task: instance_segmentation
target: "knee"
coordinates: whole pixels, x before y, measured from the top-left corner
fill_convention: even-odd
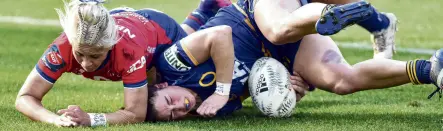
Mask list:
[[[332,92],[339,95],[346,95],[351,94],[356,92],[356,87],[359,85],[355,84],[356,82],[351,81],[353,80],[348,80],[344,79],[342,80],[341,80],[335,83],[330,84],[331,89],[331,93]]]

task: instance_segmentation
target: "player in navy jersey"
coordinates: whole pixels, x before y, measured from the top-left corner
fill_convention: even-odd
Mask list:
[[[216,65],[216,80],[221,91],[214,91],[209,102],[214,104],[206,106],[212,110],[218,110],[227,102],[230,89],[234,59],[230,26],[219,26],[189,35],[171,18],[165,14],[152,9],[132,10],[114,10],[110,13],[103,5],[104,0],[74,0],[69,3],[65,3],[65,13],[57,9],[64,32],[49,45],[45,52],[29,75],[17,96],[16,103],[17,110],[34,120],[61,126],[103,126],[109,124],[125,124],[142,122],[146,119],[147,97],[147,72],[149,68],[157,66],[155,62],[164,50],[178,42],[183,48],[189,48],[186,53],[196,62],[203,62],[210,58]],[[41,103],[43,96],[49,91],[60,76],[65,73],[73,73],[90,79],[104,81],[123,81],[124,91],[124,108],[113,113],[86,113],[78,106],[72,105],[60,110],[56,114],[44,108]],[[216,0],[208,2],[218,3]]]
[[[292,84],[295,85],[299,84],[303,87],[307,87],[306,84],[302,84],[304,80],[317,88],[338,94],[343,95],[365,90],[391,87],[408,83],[421,84],[434,84],[438,87],[437,92],[442,86],[438,78],[442,63],[441,49],[435,53],[431,61],[426,60],[400,61],[385,59],[373,59],[361,62],[351,66],[346,61],[336,45],[329,37],[316,34],[303,36],[303,40],[297,40],[291,44],[291,42],[273,43],[277,41],[268,40],[265,33],[260,27],[260,23],[251,18],[258,7],[254,8],[244,8],[251,5],[258,4],[250,0],[246,1],[240,0],[238,3],[221,9],[214,18],[211,18],[202,28],[206,28],[219,25],[226,25],[231,26],[233,30],[234,50],[236,58],[234,69],[233,85],[232,90],[237,90],[244,87],[237,88],[233,86],[237,84],[243,85],[249,74],[249,70],[257,59],[266,56],[275,58],[282,62],[290,71],[294,73]],[[208,95],[206,91],[217,89],[213,86],[208,86],[213,78],[211,74],[216,71],[210,66],[200,66],[194,67],[192,61],[186,60],[186,56],[180,56],[183,64],[189,67],[186,71],[180,72],[171,68],[166,64],[160,73],[167,74],[162,77],[172,86],[160,90],[150,102],[155,104],[153,112],[157,113],[158,119],[163,120],[177,119],[182,117],[198,105],[198,101]],[[363,9],[371,9],[368,11],[374,13],[372,9],[366,2],[357,2],[341,6],[336,6],[326,10],[326,12],[343,10],[351,11],[360,7]],[[226,108],[232,108],[231,112],[240,108],[242,104],[237,102],[234,106],[230,107],[226,104]],[[395,21],[391,21],[388,27],[391,32],[395,30]],[[303,97],[306,91],[297,91],[297,98]],[[360,19],[371,19],[367,16],[355,17],[354,23]],[[218,115],[225,114],[225,112],[211,112],[213,116]],[[173,52],[182,52],[178,45]],[[316,19],[313,24],[321,24],[320,19]],[[231,99],[235,95],[242,93],[231,92]],[[262,21],[272,21],[276,22],[275,19],[266,19]],[[323,9],[327,5],[319,4]],[[291,34],[291,32],[287,32],[279,35]],[[168,63],[166,58],[164,62],[157,63]],[[360,10],[362,13],[369,10]],[[186,77],[178,74],[187,74]],[[283,28],[275,28],[277,31]],[[319,3],[312,3],[312,6]],[[388,28],[378,28],[383,30]]]

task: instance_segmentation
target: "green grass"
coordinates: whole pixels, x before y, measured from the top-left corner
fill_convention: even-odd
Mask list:
[[[106,130],[375,130],[379,131],[386,130],[443,130],[443,114],[441,110],[443,103],[435,98],[427,101],[426,96],[434,90],[433,86],[419,86],[406,85],[388,89],[367,91],[345,96],[336,95],[318,90],[307,95],[302,102],[298,103],[296,111],[291,118],[267,118],[259,115],[258,110],[253,107],[250,100],[246,100],[244,109],[229,117],[210,120],[202,119],[191,119],[177,122],[141,124],[100,128]],[[60,28],[50,27],[29,26],[1,23],[0,28],[0,74],[2,75],[0,93],[0,130],[79,130],[75,128],[58,128],[51,125],[33,122],[15,110],[14,105],[15,97],[26,77],[47,46],[60,32]],[[44,98],[43,103],[49,110],[56,111],[72,104],[79,105],[89,112],[113,112],[122,106],[123,100],[123,88],[120,82],[99,82],[85,79],[79,76],[69,74],[63,76]],[[406,1],[397,0],[381,1],[372,1],[382,11],[396,13],[401,22],[397,40],[404,47],[441,48],[438,44],[443,34],[439,22],[442,18],[438,12],[441,5],[439,0],[428,0],[423,2],[410,0]],[[52,0],[23,0],[19,1],[7,0],[1,0],[0,5],[0,15],[8,15],[27,16],[38,18],[56,19],[56,15],[52,8],[61,7],[61,2]],[[181,21],[197,4],[198,0],[180,0],[180,4],[174,0],[149,0],[141,1],[131,0],[119,1],[113,0],[108,7],[116,7],[120,4],[124,4],[138,8],[149,7],[160,9],[174,17],[177,21]],[[352,28],[341,33],[333,38],[340,41],[357,42],[368,40],[368,35],[362,28]],[[373,52],[365,50],[342,49],[342,53],[350,63],[354,63],[371,58]],[[398,53],[395,59],[406,60],[421,58],[427,59],[431,56],[414,54]],[[90,128],[79,128],[83,130],[93,130]]]

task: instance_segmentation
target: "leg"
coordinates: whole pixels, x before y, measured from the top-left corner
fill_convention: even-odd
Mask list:
[[[196,31],[203,25],[212,17],[215,15],[220,8],[231,5],[231,1],[229,0],[202,0],[200,3],[199,7],[196,9],[186,17],[185,21],[181,24],[181,27],[189,34],[190,34]]]
[[[254,10],[254,17],[255,21],[265,37],[274,44],[283,44],[296,42],[306,35],[310,34],[319,33],[325,35],[331,35],[336,33],[348,26],[367,18],[371,13],[368,4],[363,2],[352,3],[347,5],[333,7],[320,3],[312,3],[302,6],[299,1],[289,0],[279,0],[276,2],[273,0],[260,0],[252,7]],[[322,15],[323,9],[327,12],[334,12],[323,16]]]
[[[384,59],[373,59],[361,62],[351,66],[345,61],[338,48],[331,38],[325,36],[315,35],[308,35],[303,39],[295,58],[294,71],[298,72],[299,74],[309,82],[323,90],[329,91],[341,95],[353,93],[359,91],[371,89],[377,89],[401,85],[410,82],[406,69],[406,62]]]

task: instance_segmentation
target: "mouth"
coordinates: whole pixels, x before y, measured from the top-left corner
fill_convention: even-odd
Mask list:
[[[93,67],[83,67],[83,68],[86,72],[90,72],[95,71],[95,68]]]
[[[185,97],[184,101],[185,105],[186,111],[190,111],[191,107],[191,105],[189,99]]]

